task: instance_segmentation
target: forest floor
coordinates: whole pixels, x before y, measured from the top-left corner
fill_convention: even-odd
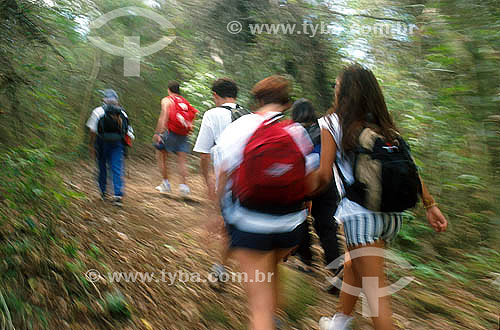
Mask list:
[[[94,178],[95,168],[87,162],[80,162],[64,180],[73,188],[85,196],[75,202],[81,216],[64,225],[64,232],[76,239],[86,248],[98,247],[100,257],[96,259],[81,256],[87,268],[99,271],[102,277],[89,289],[94,295],[103,297],[108,291],[117,295],[117,289],[125,298],[132,316],[123,321],[108,317],[85,317],[85,307],[81,316],[56,320],[58,328],[79,329],[246,329],[248,321],[245,293],[242,284],[230,281],[221,286],[213,287],[207,280],[212,264],[218,260],[221,241],[207,231],[208,227],[213,226],[218,217],[206,195],[206,188],[200,175],[192,173],[188,180],[193,194],[183,198],[178,192],[177,176],[173,176],[172,193],[164,194],[158,192],[153,188],[161,182],[153,159],[137,159],[127,162],[126,193],[123,207],[116,207],[100,200]],[[282,306],[279,315],[285,324],[284,329],[318,329],[318,321],[321,316],[331,315],[337,303],[338,298],[325,292],[327,273],[321,260],[321,249],[315,244],[316,270],[312,275],[303,274],[285,263],[281,268],[283,295],[281,300]],[[399,294],[394,297],[394,318],[397,329],[462,329],[444,312],[415,314],[407,302],[409,298]],[[155,274],[153,281],[145,281],[110,283],[107,273],[112,272],[133,273],[137,272]],[[371,329],[370,321],[357,312],[355,329]],[[420,290],[420,295],[426,295],[421,284],[411,284],[402,291]],[[230,263],[231,271],[238,272],[237,265]],[[186,281],[187,274],[195,281]],[[485,329],[471,325],[470,329]],[[170,169],[175,170],[175,165],[170,163]],[[178,276],[172,283],[173,276]]]

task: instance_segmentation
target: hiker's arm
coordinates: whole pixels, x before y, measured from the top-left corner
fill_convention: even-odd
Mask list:
[[[170,100],[164,98],[161,102],[161,112],[157,123],[156,132],[161,133],[162,133],[167,129],[168,117],[169,112]]]
[[[96,158],[95,143],[96,137],[96,133],[91,131],[90,130],[89,137],[89,152],[91,159],[95,159]]]
[[[211,175],[210,166],[211,161],[211,157],[210,154],[205,153],[201,153],[200,156],[200,169],[206,183],[208,191],[208,195],[211,200],[215,200],[215,185],[213,175]]]
[[[326,187],[331,181],[333,176],[332,169],[335,160],[337,147],[334,141],[333,137],[329,131],[325,129],[321,129],[321,152],[320,165],[318,170],[314,171],[308,176],[306,180],[307,184],[307,195],[312,196],[316,194]]]
[[[423,205],[426,210],[426,217],[431,227],[437,232],[442,232],[446,230],[448,223],[446,217],[442,213],[438,207],[437,204],[432,196],[429,192],[426,186],[421,177],[420,178],[422,189],[422,197]]]
[[[218,181],[216,193],[216,207],[219,207],[219,210],[222,209],[221,204],[222,199],[225,193],[225,187],[227,183],[229,177],[229,173],[222,169],[218,178]]]
[[[169,108],[172,102],[168,99],[163,99],[161,102],[161,110],[160,115],[158,119],[153,140],[154,142],[159,143],[161,139],[160,133],[161,134],[168,129],[167,128],[167,127]]]

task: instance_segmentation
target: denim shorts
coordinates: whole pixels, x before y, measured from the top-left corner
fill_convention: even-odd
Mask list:
[[[166,132],[161,135],[161,143],[153,143],[153,145],[156,149],[161,151],[164,150],[168,152],[172,152],[175,153],[179,152],[190,153],[191,147],[188,140],[188,136],[179,135],[175,133],[171,132]]]

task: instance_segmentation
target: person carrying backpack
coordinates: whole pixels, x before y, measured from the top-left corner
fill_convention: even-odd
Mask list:
[[[274,318],[277,307],[278,263],[298,245],[307,228],[306,218],[307,214],[304,201],[306,193],[305,178],[311,167],[307,157],[313,146],[304,128],[299,124],[282,120],[282,112],[289,108],[289,83],[285,78],[278,76],[271,76],[257,83],[251,90],[258,108],[255,112],[240,118],[229,125],[220,136],[217,146],[217,150],[220,156],[220,171],[217,191],[222,213],[230,239],[231,256],[239,262],[240,269],[246,276],[244,285],[248,296],[251,329],[267,330],[274,329]],[[264,281],[258,279],[259,274],[264,274]]]
[[[333,106],[328,115],[320,119],[321,135],[321,153],[320,168],[309,177],[310,190],[317,191],[332,181],[332,167],[341,191],[341,200],[335,216],[343,222],[346,240],[350,255],[355,250],[365,247],[384,249],[397,235],[402,225],[402,211],[416,205],[419,194],[422,198],[427,219],[432,228],[439,233],[447,229],[447,221],[420,179],[406,142],[401,138],[389,113],[379,84],[371,71],[356,64],[347,68],[337,77]],[[386,279],[384,269],[384,257],[371,255],[348,259],[344,265],[343,287],[347,285],[362,288],[363,278],[378,278],[378,287],[363,287],[371,311],[377,310],[379,315],[371,318],[376,330],[388,330],[393,329],[391,302],[389,295],[379,298],[378,289],[386,286]],[[352,314],[358,297],[341,290],[339,311],[332,318],[326,317],[322,318],[319,323],[321,330],[348,329],[353,319]]]
[[[185,98],[180,95],[180,90],[179,83],[173,81],[168,84],[168,96],[162,99],[161,104],[161,112],[157,124],[156,131],[153,137],[153,145],[157,150],[158,165],[164,181],[154,189],[163,192],[171,192],[171,187],[168,179],[167,156],[168,152],[177,154],[178,165],[181,177],[181,183],[178,188],[182,194],[187,195],[190,193],[190,189],[186,183],[187,169],[186,165],[187,155],[190,151],[190,146],[187,138],[193,129],[193,123],[196,117],[198,110],[193,107]]]
[[[240,117],[251,112],[236,103],[237,98],[238,88],[235,82],[228,78],[220,78],[213,82],[212,89],[211,87],[214,102],[216,107],[208,110],[204,113],[197,139],[193,151],[200,154],[200,169],[206,183],[208,191],[208,197],[213,200],[215,199],[215,182],[210,171],[210,164],[213,163],[214,168],[217,167],[218,156],[213,154],[218,141],[221,134],[228,125]]]
[[[338,226],[336,221],[332,221],[332,217],[336,210],[339,200],[337,189],[333,179],[322,192],[312,198],[311,214],[314,219],[313,226],[319,237],[320,244],[324,252],[324,261],[327,266],[342,254],[337,237]],[[320,129],[313,105],[309,100],[302,98],[295,101],[292,106],[292,120],[303,125],[310,137],[314,147],[313,153],[320,153],[321,143]],[[296,252],[302,262],[309,267],[312,265],[312,253],[311,249],[312,239],[311,235],[308,230],[307,233]],[[337,294],[338,290],[335,286],[327,287],[328,292]],[[334,273],[337,277],[341,272],[342,267],[339,267]]]
[[[98,166],[98,181],[102,199],[106,201],[108,197],[106,189],[107,181],[107,172],[108,166],[111,170],[114,190],[113,204],[117,206],[122,206],[123,190],[124,182],[123,184],[124,158],[125,146],[130,143],[134,139],[133,130],[129,123],[128,117],[124,109],[119,105],[117,93],[111,89],[102,90],[104,104],[98,108],[94,109],[86,125],[90,130],[90,138],[89,149],[92,158],[97,160]]]
[[[235,82],[228,78],[221,78],[214,81],[211,90],[216,107],[208,110],[204,114],[196,142],[193,151],[200,154],[200,169],[207,186],[209,199],[215,200],[215,188],[217,180],[212,174],[210,170],[210,164],[212,163],[214,168],[218,168],[218,159],[216,150],[216,146],[220,136],[224,130],[229,124],[245,114],[249,114],[251,112],[236,103],[238,88]],[[227,246],[227,242],[223,242],[224,248],[222,252],[221,264],[213,264],[212,271],[216,278],[219,280],[226,271],[224,264],[226,263],[229,253]]]

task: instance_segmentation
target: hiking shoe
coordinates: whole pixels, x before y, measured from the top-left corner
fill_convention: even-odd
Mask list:
[[[123,196],[114,196],[112,203],[115,206],[121,207],[123,206],[122,197]]]
[[[279,330],[280,330],[284,329],[284,323],[278,316],[274,315],[273,317],[273,321],[276,329]]]
[[[342,313],[336,313],[332,318],[326,317],[322,317],[319,322],[319,324],[320,330],[346,330],[351,329],[351,325],[353,318],[353,317],[346,315]]]
[[[224,283],[227,278],[228,277],[224,275],[227,274],[227,270],[226,270],[224,265],[220,264],[213,264],[212,269],[211,267],[212,273],[212,274],[217,281],[218,282],[220,283]]]
[[[332,278],[328,280],[331,282],[335,281],[337,284],[339,280],[341,283],[343,279],[344,269],[344,265],[342,264],[335,272]],[[336,295],[338,296],[340,293],[340,289],[336,286],[332,284],[329,284],[325,289],[329,294]]]
[[[179,187],[180,192],[184,195],[185,195],[185,196],[190,194],[190,188],[185,184],[180,184]]]
[[[329,284],[325,289],[326,292],[330,294],[335,296],[339,296],[340,294],[340,289],[334,285],[333,284]]]
[[[163,183],[156,187],[154,188],[160,192],[164,193],[168,193],[171,192],[171,188],[169,183],[166,184],[164,181]]]
[[[104,203],[105,202],[109,200],[109,195],[105,192],[101,192],[101,199]]]

